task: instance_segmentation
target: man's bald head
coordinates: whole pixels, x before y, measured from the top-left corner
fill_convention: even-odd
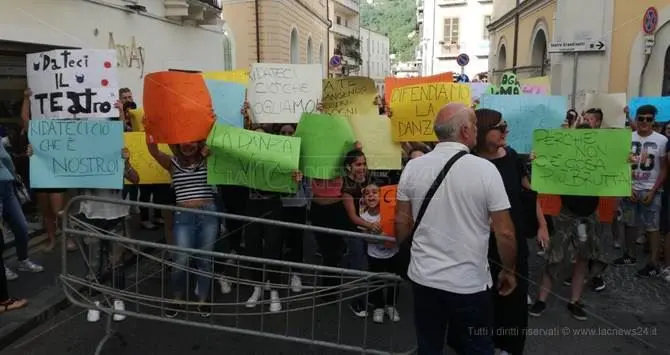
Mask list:
[[[459,136],[460,128],[467,125],[468,121],[475,117],[474,111],[466,105],[461,103],[449,103],[440,109],[434,121],[434,130],[437,136],[440,141],[459,141]]]

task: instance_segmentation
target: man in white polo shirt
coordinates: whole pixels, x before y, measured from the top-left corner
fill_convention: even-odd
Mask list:
[[[510,205],[501,176],[493,164],[486,160],[467,153],[476,145],[476,117],[473,110],[462,104],[454,103],[447,105],[438,112],[434,125],[435,132],[440,142],[433,151],[409,162],[403,171],[398,188],[395,227],[399,243],[411,237],[411,258],[408,274],[413,283],[415,323],[419,355],[437,355],[443,353],[445,334],[448,327],[450,340],[464,345],[465,354],[494,355],[494,346],[492,341],[493,307],[491,293],[492,283],[487,259],[490,230],[494,230],[503,267],[498,279],[497,290],[503,295],[511,293],[516,285],[514,270],[516,251],[515,233],[508,209]],[[426,200],[429,190],[434,190],[434,195]],[[444,171],[447,165],[451,165],[445,176]],[[438,178],[442,171],[443,179]]]

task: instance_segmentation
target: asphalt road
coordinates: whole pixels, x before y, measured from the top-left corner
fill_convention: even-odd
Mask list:
[[[650,355],[670,353],[670,285],[661,279],[641,279],[634,277],[634,267],[610,267],[604,276],[609,287],[599,294],[588,290],[583,297],[589,317],[588,321],[578,321],[570,317],[564,304],[570,288],[560,285],[555,286],[555,295],[549,299],[548,309],[542,317],[531,319],[526,354],[603,354]],[[413,348],[414,338],[411,311],[411,296],[405,285],[401,289],[401,298],[399,306],[401,321],[394,324],[387,322],[381,325],[353,317],[344,303],[341,312],[337,304],[326,305],[309,297],[300,300],[294,293],[292,301],[284,303],[284,311],[288,308],[291,312],[259,316],[260,307],[253,310],[229,305],[245,300],[252,291],[246,286],[234,287],[231,295],[216,295],[217,303],[228,304],[214,308],[214,312],[228,315],[215,315],[208,319],[199,318],[197,314],[189,315],[189,319],[204,324],[218,324],[243,329],[252,329],[281,336],[286,334],[310,339],[313,329],[316,340],[337,341],[353,345],[361,345],[364,338],[372,348],[387,350],[392,342],[397,352]],[[165,321],[130,318],[113,325],[123,339],[113,338],[106,344],[103,354],[127,355],[148,354],[182,355],[257,354],[343,354],[343,350],[329,350],[325,348],[255,335],[239,335],[224,331],[205,329],[191,325],[173,324]],[[93,354],[98,343],[105,334],[105,322],[87,323],[85,310],[72,306],[37,328],[1,352],[2,355]],[[161,280],[162,268],[156,261],[143,260],[140,267],[129,273],[128,289],[147,295],[160,296],[163,288]],[[533,252],[531,271],[536,281],[542,259],[534,255],[535,246],[531,245]],[[160,316],[160,312],[146,304],[138,307],[128,306],[130,310],[138,309],[140,313]],[[313,242],[306,237],[306,256],[314,256]],[[607,255],[613,259],[619,253],[611,248]],[[228,276],[235,272],[227,269]],[[312,312],[314,303],[319,306]]]

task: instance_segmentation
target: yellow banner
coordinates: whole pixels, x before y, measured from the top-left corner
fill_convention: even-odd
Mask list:
[[[129,110],[129,115],[131,126],[134,132],[144,132],[144,127],[143,123],[144,117],[144,110],[141,108],[136,108],[138,109],[133,109]]]
[[[163,184],[170,183],[171,179],[168,171],[158,164],[154,158],[150,154],[147,148],[145,134],[144,132],[126,132],[124,135],[125,146],[129,151],[131,164],[138,173],[140,180],[140,184]],[[168,154],[173,155],[167,144],[160,144],[159,149]],[[126,179],[125,183],[130,184]]]
[[[348,117],[358,116],[363,117],[378,117],[378,108],[374,102],[377,94],[374,82],[372,79],[365,77],[357,77],[330,78],[323,80],[322,104],[324,113]]]
[[[242,85],[246,87],[249,81],[249,69],[239,69],[241,70],[222,71],[218,71],[206,72],[202,73],[204,79],[215,80],[237,83]]]
[[[471,89],[469,85],[449,83],[427,83],[400,87],[392,91],[390,105],[393,114],[392,119],[392,136],[394,141],[399,142],[430,141],[437,141],[433,128],[433,123],[437,113],[444,105],[453,102],[459,102],[471,107]]]
[[[388,117],[378,115],[375,117],[350,117],[349,121],[357,139],[362,144],[364,153],[366,155],[368,168],[372,170],[395,170],[401,168],[401,144],[392,140],[391,121]]]

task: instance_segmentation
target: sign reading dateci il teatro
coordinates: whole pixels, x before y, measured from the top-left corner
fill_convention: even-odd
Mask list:
[[[282,64],[256,63],[251,66],[250,77],[250,83],[248,89],[248,98],[253,114],[253,120],[257,123],[297,123],[303,113],[315,113],[322,95],[322,69],[320,64]]]
[[[99,118],[118,117],[118,110],[113,107],[118,95],[117,67],[116,52],[112,50],[82,50],[61,49],[27,55],[27,75],[28,85],[32,91],[31,104],[31,115],[33,119]]]

